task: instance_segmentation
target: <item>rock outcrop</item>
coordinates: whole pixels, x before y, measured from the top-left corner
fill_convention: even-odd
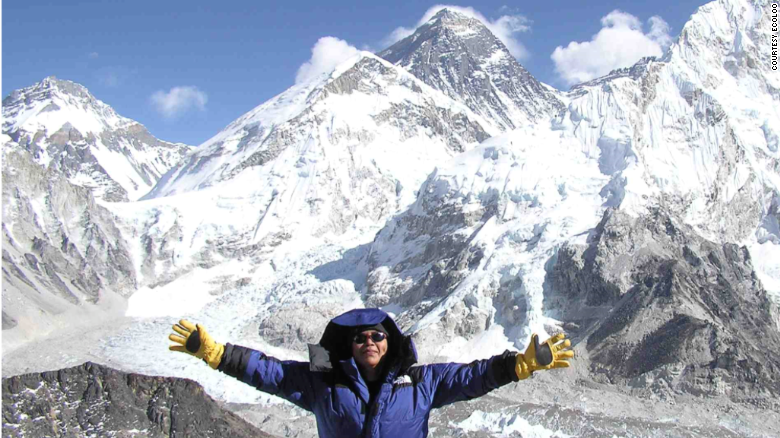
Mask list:
[[[2,386],[3,416],[2,437],[56,436],[79,437],[99,436],[128,437],[136,436],[159,437],[205,437],[224,436],[253,438],[270,436],[224,408],[204,392],[200,384],[187,379],[156,377],[125,373],[100,365],[88,362],[80,366],[54,371],[3,378]]]
[[[697,395],[728,395],[736,399],[751,399],[758,396],[777,396],[780,392],[780,369],[774,359],[780,355],[780,334],[771,313],[778,310],[755,275],[747,248],[730,243],[718,244],[699,237],[690,226],[660,210],[648,216],[634,217],[610,209],[593,232],[587,245],[564,245],[559,251],[548,275],[545,307],[562,320],[575,324],[579,329],[571,334],[585,343],[591,360],[591,371],[597,380],[656,391],[688,392]]]

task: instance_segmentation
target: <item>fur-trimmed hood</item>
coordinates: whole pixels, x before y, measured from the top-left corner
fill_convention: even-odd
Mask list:
[[[329,322],[318,344],[309,344],[309,360],[312,371],[328,371],[332,369],[334,363],[351,359],[351,336],[355,327],[370,325],[381,323],[388,332],[388,351],[393,367],[398,366],[402,369],[407,369],[417,362],[417,352],[411,337],[404,335],[396,323],[387,313],[377,308],[369,308],[367,309],[353,309],[334,318]]]

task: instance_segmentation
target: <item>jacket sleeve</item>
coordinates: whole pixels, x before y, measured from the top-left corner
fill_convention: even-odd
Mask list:
[[[314,373],[310,369],[308,362],[282,361],[258,351],[228,343],[219,366],[218,370],[254,387],[261,391],[281,397],[306,410],[312,411],[312,406],[315,396]]]
[[[452,403],[480,397],[499,387],[519,380],[514,370],[516,353],[507,350],[502,355],[498,355],[486,360],[479,360],[468,364],[448,363],[427,365],[433,397],[432,408],[439,408]]]

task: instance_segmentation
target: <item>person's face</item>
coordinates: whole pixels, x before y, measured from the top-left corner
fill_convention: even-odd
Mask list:
[[[377,342],[372,339],[372,335],[378,333],[383,336],[383,333],[372,330],[367,330],[352,338],[352,354],[357,364],[362,367],[372,369],[378,367],[382,359],[387,352],[388,347],[388,343],[386,335],[382,340]],[[356,341],[363,341],[361,344]]]

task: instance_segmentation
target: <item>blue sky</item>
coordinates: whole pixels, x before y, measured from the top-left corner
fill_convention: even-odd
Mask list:
[[[197,145],[210,138],[238,117],[294,84],[305,62],[314,70],[354,49],[380,51],[392,38],[414,29],[436,4],[459,6],[487,21],[513,49],[522,64],[537,78],[560,89],[568,89],[570,84],[602,73],[604,69],[631,63],[634,58],[663,49],[678,33],[691,14],[706,1],[662,0],[651,2],[624,2],[603,0],[588,2],[555,2],[491,0],[464,2],[393,1],[383,2],[349,1],[202,1],[158,0],[154,2],[3,0],[2,5],[2,96],[52,75],[84,84],[97,98],[114,107],[119,114],[141,122],[159,139]]]

